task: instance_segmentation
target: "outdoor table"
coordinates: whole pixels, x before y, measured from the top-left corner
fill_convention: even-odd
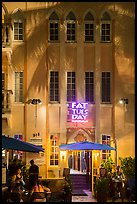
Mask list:
[[[25,190],[24,192],[23,190],[22,197],[23,202],[30,202],[30,192],[28,190]]]

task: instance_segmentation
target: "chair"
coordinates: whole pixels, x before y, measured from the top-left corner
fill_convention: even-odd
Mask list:
[[[31,202],[46,202],[46,197],[45,192],[33,192],[32,196],[31,197]]]
[[[8,202],[20,202],[21,198],[20,193],[15,192],[11,192],[9,196]]]

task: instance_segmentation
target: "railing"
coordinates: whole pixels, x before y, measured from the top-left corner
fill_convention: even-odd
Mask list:
[[[12,112],[11,111],[11,94],[13,94],[12,90],[2,90],[2,113]]]

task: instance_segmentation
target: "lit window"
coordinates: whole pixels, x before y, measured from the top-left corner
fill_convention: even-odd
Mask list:
[[[18,159],[22,160],[23,154],[23,152],[18,150],[13,150],[13,157]],[[23,141],[23,135],[21,134],[17,134],[13,136],[15,137],[13,138]]]
[[[110,103],[111,101],[111,95],[110,97],[111,90],[110,92],[111,85],[110,72],[102,72],[102,100],[101,98],[103,104],[104,103]]]
[[[15,102],[23,102],[23,72],[15,72]]]
[[[106,12],[105,12],[102,17],[101,20],[101,42],[110,42],[111,40],[111,20],[109,14]]]
[[[106,160],[109,159],[107,158],[111,156],[111,151],[109,150],[102,150],[102,160]],[[111,136],[109,135],[102,135],[102,144],[110,145],[110,140]]]
[[[54,166],[52,165],[57,166],[59,163],[59,146],[58,135],[57,134],[55,135],[51,135],[50,138],[50,165],[51,165]]]
[[[88,12],[85,17],[84,19],[85,23],[84,22],[85,28],[85,42],[94,42],[94,19],[93,15],[89,12]]]
[[[14,20],[14,40],[16,41],[20,41],[21,40],[22,42],[23,38],[23,22],[20,20]]]
[[[70,12],[67,17],[66,19],[67,25],[67,33],[66,38],[67,42],[75,42],[76,40],[76,18],[74,14],[72,13],[74,12]]]
[[[69,102],[77,100],[76,99],[76,81],[75,72],[67,72],[67,101]]]
[[[94,73],[92,72],[85,72],[85,100],[86,102],[90,102],[93,103],[94,101]]]
[[[58,24],[59,19],[56,13],[54,12],[50,15],[49,20],[49,41],[58,41],[59,39],[59,22]]]
[[[51,71],[50,74],[50,101],[53,102],[51,101],[55,102],[59,102],[59,75],[58,71]]]

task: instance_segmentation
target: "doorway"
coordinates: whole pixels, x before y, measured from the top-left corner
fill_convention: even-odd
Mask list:
[[[82,150],[84,151],[71,151],[69,152],[68,161],[68,166],[70,169],[70,174],[72,171],[72,174],[82,174],[86,175],[86,179],[87,185],[88,185],[90,190],[92,190],[92,151],[88,151]]]

